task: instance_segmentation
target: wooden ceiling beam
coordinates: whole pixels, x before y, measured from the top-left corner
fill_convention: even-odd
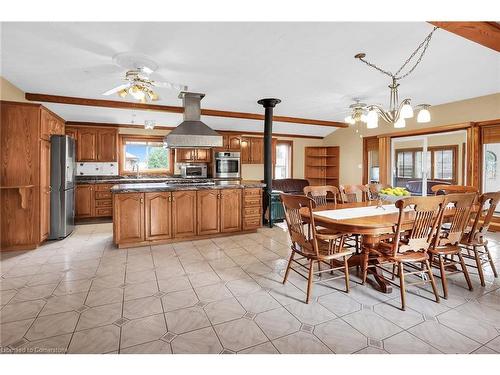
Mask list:
[[[430,21],[429,23],[442,29],[455,34],[472,41],[494,50],[500,53],[500,25],[496,22],[448,22]]]
[[[120,101],[107,100],[72,97],[34,93],[25,93],[26,99],[30,101],[45,102],[74,105],[127,109],[158,111],[177,113],[184,113],[183,107],[177,106],[172,106],[153,104],[148,104]],[[321,120],[282,116],[274,116],[273,119],[276,122],[282,122],[309,125],[324,126],[340,128],[349,127],[346,123],[341,122]],[[227,111],[210,109],[201,109],[202,115],[218,117],[245,119],[264,121],[264,115],[252,113]]]

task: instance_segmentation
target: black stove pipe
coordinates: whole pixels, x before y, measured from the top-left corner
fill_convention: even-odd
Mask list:
[[[264,183],[266,184],[263,205],[263,215],[269,206],[269,226],[272,227],[270,203],[271,199],[273,169],[272,160],[272,135],[273,113],[274,107],[282,101],[280,99],[272,98],[266,98],[258,101],[257,103],[262,105],[265,109],[264,132]]]

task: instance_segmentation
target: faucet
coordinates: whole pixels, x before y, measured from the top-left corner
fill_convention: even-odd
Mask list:
[[[133,170],[133,172],[135,168],[136,170],[136,178],[140,178],[140,171],[139,164],[135,164],[137,165],[134,165]]]

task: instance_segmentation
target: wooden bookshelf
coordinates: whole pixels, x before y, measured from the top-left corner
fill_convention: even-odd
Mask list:
[[[329,147],[305,147],[305,168],[304,175],[311,185],[330,185],[339,186],[339,146],[333,146]]]

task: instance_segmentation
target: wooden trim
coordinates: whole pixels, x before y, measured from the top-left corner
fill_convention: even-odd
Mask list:
[[[119,164],[119,176],[133,174],[135,173],[130,171],[124,170],[123,166],[125,159],[123,155],[124,144],[127,140],[144,141],[150,141],[163,142],[163,136],[145,135],[139,135],[119,134],[118,156]],[[170,161],[169,170],[149,171],[143,171],[139,173],[142,175],[156,175],[160,174],[165,175],[174,175],[174,170],[175,158],[174,149],[170,149]]]
[[[293,159],[294,161],[293,154],[293,141],[291,140],[277,140],[276,143],[276,147],[280,144],[287,144],[290,148],[290,177],[288,178],[293,178],[293,163],[294,165]],[[274,167],[276,164],[277,163],[274,163]],[[276,153],[277,155],[277,150]],[[273,174],[274,176],[274,171]]]
[[[431,21],[430,23],[442,29],[489,48],[494,50],[500,53],[500,26],[495,22],[443,22]]]
[[[184,113],[183,107],[177,106],[172,106],[153,104],[147,104],[131,102],[95,99],[72,97],[33,93],[26,93],[25,98],[31,101],[50,102],[55,103],[101,107],[144,110],[170,112],[175,113]],[[278,122],[295,123],[299,124],[323,126],[342,128],[348,127],[347,124],[341,122],[321,120],[301,118],[285,116],[273,116],[273,121]],[[218,110],[212,109],[202,109],[200,114],[208,116],[247,119],[263,121],[265,115],[250,113]]]
[[[477,149],[477,153],[478,175],[477,174],[478,182],[478,188],[480,192],[484,193],[483,188],[484,162],[483,164],[484,158],[483,152],[484,146],[484,131],[490,127],[496,127],[500,126],[500,121],[495,120],[493,121],[483,122],[480,126],[478,122],[479,127],[477,127],[477,140],[478,144]]]
[[[500,119],[492,119],[494,120],[490,120],[478,122],[473,123],[475,124],[475,125],[480,127],[485,126],[497,125],[500,124]]]
[[[0,100],[0,103],[6,105],[17,105],[34,107],[38,107],[38,108],[42,107],[42,104],[37,103],[19,102],[4,100]]]
[[[465,122],[467,123],[452,124],[448,125],[444,125],[416,130],[407,130],[398,132],[388,133],[377,135],[378,138],[388,137],[391,138],[411,136],[424,135],[448,132],[467,129],[475,125],[471,122]]]
[[[377,148],[378,146],[378,141],[377,136],[372,136],[368,137],[364,137],[363,140],[363,166],[362,183],[364,184],[368,184],[368,152],[370,151],[368,146],[370,142],[377,140]],[[379,162],[380,164],[380,160],[379,158]]]
[[[391,175],[391,137],[385,136],[387,137],[379,137],[379,178],[381,184],[388,184],[392,186]]]
[[[140,129],[144,129],[140,126],[136,125],[125,124],[105,123],[87,122],[83,122],[67,121],[66,124],[67,126],[76,127],[102,127],[121,128]],[[263,136],[263,132],[241,131],[240,132],[229,130],[217,130],[220,134],[225,135],[256,135]],[[302,135],[289,134],[279,133],[273,133],[273,136],[277,136],[293,138],[318,139],[323,139],[325,138],[320,136]],[[156,125],[154,129],[165,130],[172,130],[176,128],[174,127],[163,125]]]

